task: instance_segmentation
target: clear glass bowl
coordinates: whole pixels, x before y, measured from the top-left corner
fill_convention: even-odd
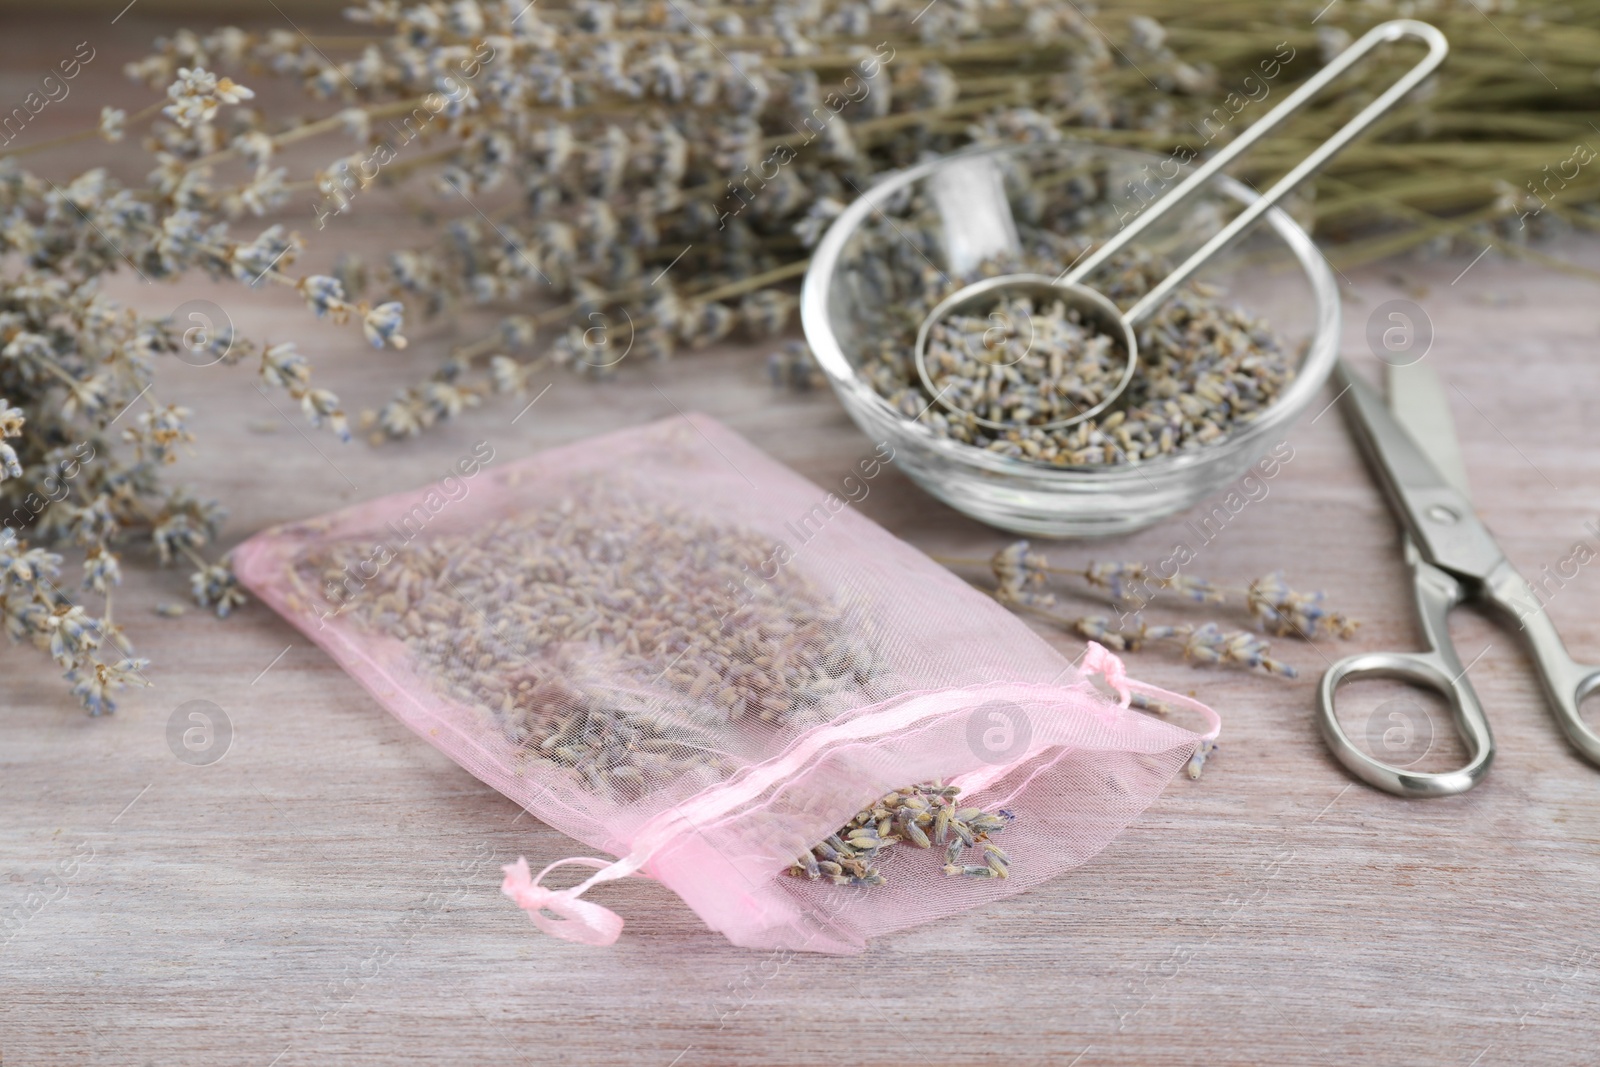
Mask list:
[[[949,271],[947,246],[972,237],[929,231],[929,204],[935,201],[929,178],[953,160],[991,157],[1004,179],[1005,196],[1024,239],[1061,232],[1106,237],[1162,189],[1161,178],[1177,168],[1161,157],[1068,140],[982,148],[934,160],[890,175],[865,192],[835,220],[816,248],[801,294],[802,324],[814,355],[852,419],[871,439],[892,444],[897,465],[934,497],[987,524],[1025,535],[1060,538],[1103,536],[1138,530],[1222,491],[1278,444],[1322,388],[1338,352],[1340,296],[1330,267],[1307,234],[1284,211],[1275,209],[1243,240],[1210,262],[1196,279],[1224,288],[1226,300],[1266,319],[1299,360],[1294,379],[1253,420],[1213,443],[1127,465],[1064,468],[1013,458],[947,438],[897,412],[861,373],[872,309],[864,273]],[[1138,245],[1179,262],[1257,195],[1233,179],[1218,177],[1145,233]],[[1028,186],[1063,177],[1072,182],[1073,210],[1040,212],[1039,193]],[[890,232],[911,245],[917,255],[868,256],[863,253]],[[1085,283],[1099,289],[1108,279],[1091,275]]]

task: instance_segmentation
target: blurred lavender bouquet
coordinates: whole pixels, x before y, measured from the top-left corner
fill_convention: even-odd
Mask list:
[[[1107,127],[1114,121],[1097,79],[1114,72],[1109,49],[1064,0],[993,5],[755,3],[729,10],[681,4],[581,2],[564,8],[464,0],[409,5],[373,0],[346,13],[361,34],[319,39],[292,31],[177,33],[126,69],[153,97],[142,109],[104,108],[98,129],[0,152],[0,246],[13,266],[0,280],[0,609],[9,635],[47,650],[90,713],[111,711],[116,689],[145,682],[147,667],[112,614],[123,549],[141,543],[161,563],[187,563],[193,599],[224,616],[243,599],[225,562],[212,557],[225,510],[164,477],[192,438],[185,409],[161,400],[157,369],[167,359],[246,365],[260,387],[286,392],[311,424],[348,439],[347,417],[336,395],[313,384],[310,363],[291,340],[271,343],[137,314],[102,295],[100,279],[121,270],[156,283],[193,275],[296,289],[313,314],[353,324],[378,348],[403,346],[406,307],[431,318],[468,305],[545,310],[506,316],[488,336],[448,351],[436,372],[361,419],[375,438],[411,435],[479,403],[488,392],[520,392],[533,368],[552,363],[603,374],[608,361],[587,358],[584,337],[593,315],[631,307],[638,350],[660,357],[742,331],[766,337],[787,327],[795,298],[775,286],[802,273],[805,245],[856,190],[885,168],[971,137],[1054,136],[1052,124],[1027,104],[1072,98]],[[248,219],[310,207],[308,231],[361,206],[367,189],[423,176],[453,216],[425,246],[396,249],[374,268],[346,258],[331,276],[295,273],[303,238],[281,223],[239,233]],[[128,187],[98,168],[61,181],[27,171],[18,160],[26,151],[92,136],[153,157],[147,185]],[[284,121],[254,109],[250,80],[291,79],[325,107],[322,117]],[[347,142],[325,166],[298,177],[278,160],[285,146],[315,138]],[[537,349],[541,327],[556,334]]]

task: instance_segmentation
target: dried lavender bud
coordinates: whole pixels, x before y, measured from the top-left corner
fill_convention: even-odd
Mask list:
[[[1324,607],[1325,594],[1320,591],[1308,594],[1295,592],[1288,587],[1283,574],[1279,571],[1253,581],[1248,588],[1248,604],[1250,612],[1267,631],[1280,636],[1292,634],[1308,639],[1321,635],[1345,638],[1352,636],[1359,623],[1342,613],[1331,611]]]
[[[1140,692],[1135,691],[1130,694],[1130,706],[1137,709],[1165,716],[1174,714],[1177,709],[1166,702]]]
[[[997,581],[996,597],[1002,601],[1046,607],[1054,603],[1054,596],[1041,591],[1047,576],[1047,562],[1044,557],[1031,552],[1029,542],[1024,540],[1016,542],[995,554],[991,561],[991,566]]]
[[[1102,402],[1122,379],[1128,361],[1124,345],[1058,299],[1036,310],[1033,299],[1023,296],[1001,297],[984,315],[954,314],[931,326],[924,358],[930,382],[944,405],[983,420],[1023,428],[1074,417]]]
[[[1095,641],[1114,651],[1124,651],[1129,649],[1129,640],[1117,629],[1109,618],[1102,616],[1084,616],[1071,621],[1072,627],[1082,636],[1089,640]]]
[[[368,541],[339,541],[308,551],[294,562],[290,576],[304,601],[329,605],[328,615],[397,639],[410,655],[411,668],[438,692],[490,719],[524,756],[570,770],[585,789],[635,796],[684,773],[721,777],[737,765],[728,746],[741,730],[804,726],[828,720],[842,708],[874,699],[872,681],[883,669],[867,620],[848,604],[826,596],[797,568],[785,567],[753,589],[745,580],[769,559],[772,543],[738,526],[706,520],[680,507],[593,487],[547,508],[502,519],[473,532],[408,539],[379,555]]]
[[[1100,564],[1091,562],[1084,571],[1084,579],[1090,586],[1106,590],[1115,603],[1127,603],[1140,600],[1130,594],[1129,583],[1144,583],[1149,581],[1148,567],[1141,563],[1114,563]]]
[[[774,387],[806,393],[825,384],[825,377],[817,366],[808,346],[802,341],[794,341],[786,344],[781,350],[771,353],[767,358],[767,369]]]
[[[887,881],[875,862],[890,846],[905,841],[923,849],[945,846],[943,872],[953,876],[1004,878],[1009,877],[1009,857],[988,838],[1006,827],[1014,817],[1009,811],[990,813],[972,807],[958,808],[954,801],[960,789],[935,782],[904,787],[883,797],[795,861],[786,873],[815,880],[827,875],[835,884],[877,886]],[[982,865],[957,863],[963,850],[982,846]]]
[[[1089,332],[1058,305],[1036,312],[1026,300],[1004,300],[989,319],[962,318],[958,326],[930,330],[930,378],[953,399],[950,412],[928,395],[910,358],[920,323],[933,307],[965,284],[1002,273],[1057,274],[1091,242],[1085,237],[1064,237],[1018,224],[1036,248],[1022,255],[990,260],[961,278],[933,272],[906,232],[937,233],[936,209],[916,195],[902,217],[866,223],[846,260],[866,295],[857,307],[863,376],[898,411],[955,440],[1012,457],[1059,467],[1134,464],[1217,442],[1267,409],[1294,378],[1294,361],[1286,345],[1267,324],[1222,301],[1214,287],[1190,282],[1138,329],[1139,360],[1128,387],[1105,412],[1068,427],[1045,429],[1038,425],[1077,414],[1102,399],[1119,380],[1127,361],[1110,337]],[[1130,306],[1167,272],[1169,264],[1147,252],[1133,249],[1114,258],[1098,287],[1121,308]],[[998,430],[975,421],[975,416],[1008,426]],[[1030,338],[1044,346],[1034,352]]]
[[[1293,667],[1269,657],[1270,645],[1254,635],[1243,631],[1224,632],[1213,622],[1194,628],[1184,628],[1188,633],[1178,632],[1184,641],[1184,657],[1195,662],[1237,666],[1261,673],[1289,678],[1297,677],[1297,672]]]

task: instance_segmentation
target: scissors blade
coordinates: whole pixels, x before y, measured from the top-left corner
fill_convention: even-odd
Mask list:
[[[1468,497],[1456,487],[1388,410],[1379,393],[1341,359],[1334,372],[1350,396],[1345,408],[1355,436],[1395,512],[1427,561],[1459,576],[1480,580],[1486,578],[1505,557],[1474,512]]]
[[[1404,365],[1390,365],[1387,372],[1388,400],[1390,411],[1449,484],[1465,497],[1470,497],[1470,488],[1449,405],[1440,377],[1429,363],[1420,361]]]

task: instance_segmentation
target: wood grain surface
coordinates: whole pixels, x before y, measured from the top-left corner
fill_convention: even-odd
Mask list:
[[[1193,572],[1236,583],[1276,568],[1364,621],[1352,641],[1275,644],[1302,672],[1294,682],[1190,667],[1158,649],[1131,657],[1138,676],[1201,696],[1224,716],[1223,748],[1197,782],[1179,779],[1128,832],[1092,863],[1020,897],[881,940],[859,957],[781,956],[731,948],[657,883],[629,879],[594,894],[629,922],[616,947],[592,949],[543,937],[498,893],[499,865],[524,854],[535,864],[590,851],[525,815],[411,734],[288,625],[257,604],[223,623],[196,612],[159,619],[153,605],[183,599],[187,576],[130,553],[118,607],[158,684],[129,695],[113,718],[88,719],[37,650],[0,649],[0,918],[0,1063],[285,1066],[304,1064],[1053,1064],[1342,1063],[1500,1065],[1591,1063],[1600,988],[1600,774],[1568,749],[1545,710],[1514,632],[1464,610],[1454,632],[1495,728],[1500,753],[1486,782],[1464,798],[1408,803],[1352,783],[1324,750],[1310,719],[1315,683],[1328,662],[1349,651],[1416,647],[1397,530],[1334,410],[1293,427],[1293,461],[1201,553]],[[814,481],[834,484],[869,447],[830,395],[775,393],[763,376],[763,348],[729,347],[631,368],[609,385],[562,377],[513,425],[520,403],[497,402],[417,442],[375,449],[302,431],[238,369],[167,367],[160,391],[195,408],[199,446],[173,473],[230,505],[229,544],[262,528],[431,480],[479,439],[507,458],[694,408],[714,415]],[[1590,281],[1493,255],[1364,269],[1344,279],[1346,353],[1370,370],[1366,322],[1384,300],[1413,299],[1429,316],[1479,508],[1515,563],[1531,577],[1600,537],[1600,449],[1593,407],[1600,398],[1600,290]],[[195,296],[218,301],[251,338],[298,338],[325,382],[358,408],[425,372],[457,328],[417,328],[407,353],[372,353],[349,331],[313,322],[288,296],[188,281],[177,287],[117,286],[117,296],[157,313]],[[861,511],[932,554],[987,555],[1010,540],[936,503],[892,469],[876,481]],[[1549,607],[1575,655],[1600,661],[1600,565],[1589,565],[1557,590]],[[203,767],[180,762],[168,742],[175,710],[192,699],[220,705],[232,730],[226,757]],[[1131,538],[1047,548],[1059,563],[1160,558],[1182,518]],[[126,90],[115,69],[154,32],[142,22],[131,39],[106,37],[106,58],[70,102],[79,119]],[[392,219],[377,210],[337,220],[305,263],[319,268],[338,247],[378,249],[394,239]],[[74,26],[49,26],[3,45],[12,70],[76,39]],[[1546,250],[1600,268],[1600,243],[1573,238]],[[1360,692],[1345,716],[1359,735],[1387,692]],[[1425,767],[1444,766],[1453,751],[1441,719]],[[1155,617],[1198,620],[1210,610],[1167,605]],[[39,160],[65,174],[92,155]],[[1082,642],[1040,626],[1070,656]]]

